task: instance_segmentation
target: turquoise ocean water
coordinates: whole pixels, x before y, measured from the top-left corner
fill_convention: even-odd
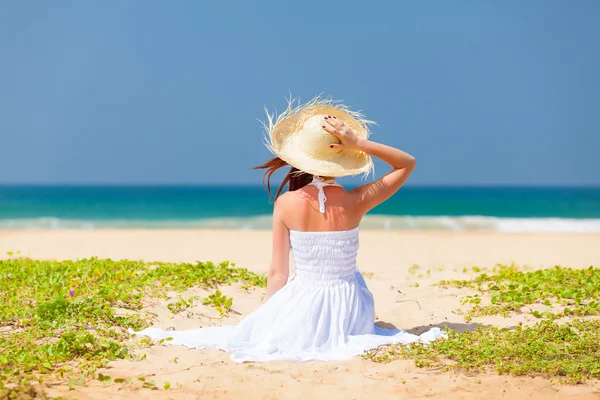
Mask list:
[[[272,205],[265,190],[259,186],[111,186],[0,186],[0,229],[93,229],[116,228],[214,228],[260,229],[269,228]],[[486,231],[529,232],[600,232],[600,188],[509,188],[407,187],[401,189],[394,197],[368,214],[361,226],[365,229]]]

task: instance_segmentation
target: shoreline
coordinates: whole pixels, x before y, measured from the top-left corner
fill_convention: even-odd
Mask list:
[[[407,215],[367,214],[360,223],[361,230],[407,231],[490,232],[523,233],[600,233],[600,218],[588,217],[521,217],[474,215]],[[52,217],[0,219],[0,231],[30,230],[34,231],[57,230],[119,230],[123,229],[164,230],[230,229],[235,230],[269,230],[272,225],[272,215],[266,215],[171,219],[167,218],[147,219],[75,219]]]

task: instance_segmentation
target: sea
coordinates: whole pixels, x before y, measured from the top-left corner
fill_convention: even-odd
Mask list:
[[[0,230],[79,229],[187,229],[194,228],[217,229],[270,229],[273,201],[262,186],[7,186],[0,186]],[[519,232],[600,232],[600,188],[543,187],[419,187],[404,187],[390,199],[370,212],[362,222],[361,229]]]

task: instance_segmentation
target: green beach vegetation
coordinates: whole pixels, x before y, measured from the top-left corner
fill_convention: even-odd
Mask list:
[[[523,313],[523,307],[530,305],[539,304],[556,311],[542,311],[534,310],[528,311],[537,318],[550,318],[555,319],[568,316],[583,316],[600,315],[600,269],[591,266],[585,269],[576,269],[557,266],[553,268],[530,271],[521,270],[513,265],[509,266],[499,265],[494,268],[494,274],[483,273],[471,280],[462,280],[442,281],[436,284],[442,286],[465,287],[475,290],[477,294],[467,296],[461,303],[474,305],[466,315],[467,322],[473,317],[489,315],[502,315],[507,316],[512,312]],[[489,296],[489,304],[483,304],[483,295]]]
[[[151,344],[148,340],[131,341],[127,328],[138,330],[150,325],[153,316],[143,311],[144,298],[165,298],[167,291],[183,291],[192,287],[212,288],[237,282],[245,287],[266,286],[266,278],[225,262],[218,264],[208,262],[186,263],[174,263],[131,261],[126,260],[116,261],[94,258],[75,261],[41,261],[22,258],[9,254],[10,258],[0,260],[0,398],[44,398],[31,384],[58,382],[69,385],[81,385],[90,379],[107,380],[106,376],[97,373],[98,368],[105,367],[110,360],[135,358],[128,343]],[[231,309],[233,300],[223,295],[217,290],[202,302],[214,307],[223,315]],[[175,313],[188,309],[196,299],[191,298],[168,304],[169,309]]]
[[[211,294],[204,298],[193,296],[172,301],[166,305],[172,313],[180,313],[200,303],[211,306],[223,316],[231,310],[234,300],[222,294],[218,287],[238,282],[243,288],[266,286],[266,278],[227,262],[168,263],[121,260],[117,261],[93,258],[74,261],[44,261],[27,259],[11,254],[8,259],[0,260],[0,398],[44,398],[43,384],[83,385],[91,379],[119,383],[126,380],[97,373],[99,369],[116,359],[139,359],[133,349],[151,345],[147,338],[132,340],[126,329],[141,329],[152,324],[153,315],[143,310],[149,299],[165,298],[169,291],[183,292],[192,287],[209,289]],[[498,266],[470,280],[442,281],[439,286],[467,288],[473,292],[463,299],[462,304],[472,307],[465,316],[468,321],[487,315],[524,313],[527,306],[543,305],[550,311],[528,310],[537,322],[531,326],[520,325],[510,328],[479,326],[472,331],[459,333],[447,328],[449,337],[426,346],[383,346],[364,355],[375,362],[388,362],[398,359],[411,359],[420,367],[477,371],[493,371],[518,375],[541,375],[571,383],[582,382],[589,378],[600,378],[600,327],[598,301],[600,293],[600,270],[592,267],[585,269],[556,268],[533,271],[522,270],[514,266]],[[149,381],[143,385],[154,388],[154,383]],[[415,274],[419,268],[413,266],[410,273]],[[169,390],[168,382],[161,390]]]
[[[581,383],[590,378],[600,379],[600,321],[577,319],[563,323],[545,319],[530,327],[517,326],[513,329],[481,326],[473,331],[461,333],[448,329],[449,338],[433,342],[428,345],[394,346],[383,346],[368,353],[363,356],[377,362],[385,363],[399,359],[412,359],[418,367],[475,372],[495,371],[500,374],[508,373],[513,375],[542,376],[552,379],[557,378],[560,383]]]
[[[497,265],[491,274],[483,273],[471,280],[440,281],[437,286],[470,288],[477,293],[465,297],[460,303],[473,306],[465,315],[465,320],[469,322],[478,317],[493,315],[509,316],[514,313],[524,313],[526,307],[539,306],[547,307],[550,311],[528,310],[529,314],[539,320],[531,326],[525,326],[521,323],[511,329],[478,325],[475,330],[459,333],[448,329],[449,339],[434,342],[428,345],[398,346],[383,346],[368,353],[364,356],[376,362],[389,362],[396,359],[413,359],[417,366],[468,371],[493,371],[518,375],[543,376],[567,383],[581,383],[590,378],[600,379],[600,321],[597,317],[600,313],[600,269],[592,267],[585,269],[577,269],[558,267],[531,271],[521,270],[513,265],[509,266]]]

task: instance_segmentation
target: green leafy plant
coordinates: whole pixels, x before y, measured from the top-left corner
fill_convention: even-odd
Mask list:
[[[47,396],[45,392],[41,388],[31,385],[25,383],[21,383],[13,387],[7,388],[0,388],[0,399],[31,400],[35,399],[38,400],[50,400],[51,398]],[[64,400],[64,397],[56,397],[52,400]]]
[[[245,286],[266,286],[266,278],[225,262],[218,264],[208,262],[186,263],[148,263],[140,261],[99,259],[95,258],[72,261],[43,261],[24,258],[0,259],[0,398],[6,397],[14,385],[27,388],[33,384],[60,379],[72,386],[79,385],[94,377],[104,381],[105,376],[96,375],[97,369],[106,365],[110,360],[131,358],[130,346],[150,342],[142,340],[132,342],[126,328],[138,330],[148,326],[152,316],[142,312],[145,297],[165,297],[167,291],[182,291],[195,286],[210,288],[238,282]],[[193,300],[189,299],[170,307],[175,312],[189,306]],[[224,301],[217,304],[225,310],[230,309],[231,303]]]
[[[192,296],[186,300],[182,298],[177,301],[173,303],[168,303],[167,306],[170,311],[175,314],[185,310],[191,307],[193,307],[194,303],[200,297],[196,296]]]
[[[490,274],[484,273],[471,280],[441,281],[438,285],[475,289],[477,293],[462,298],[461,304],[473,306],[465,315],[466,322],[483,315],[499,315],[508,316],[512,313],[521,313],[525,305],[538,304],[564,307],[557,313],[550,312],[530,311],[533,316],[544,319],[532,326],[524,327],[520,325],[513,329],[493,327],[479,327],[473,332],[458,333],[447,329],[449,337],[426,345],[414,344],[410,346],[382,346],[367,353],[365,357],[377,362],[387,362],[397,359],[414,359],[416,366],[480,371],[491,370],[518,375],[557,377],[563,382],[578,383],[591,378],[600,379],[600,320],[576,319],[560,324],[554,320],[563,317],[600,315],[600,270],[596,268],[578,269],[557,267],[533,271],[522,270],[513,265],[509,266],[497,265]],[[489,304],[484,304],[484,296],[490,299]],[[460,309],[456,314],[464,314]],[[479,268],[473,272],[483,271]]]
[[[600,379],[600,320],[575,320],[562,324],[549,320],[543,320],[530,327],[518,326],[514,329],[493,327],[489,328],[479,327],[473,332],[459,333],[448,329],[449,337],[426,345],[416,344],[412,345],[382,346],[367,353],[363,356],[376,362],[386,363],[396,359],[413,359],[418,367],[440,368],[446,370],[454,369],[472,371],[484,371],[491,370],[503,374],[555,377],[566,383],[580,383],[592,378]]]
[[[222,316],[227,314],[231,310],[233,303],[233,299],[226,296],[222,294],[220,290],[216,290],[213,294],[209,295],[207,298],[203,299],[203,305],[209,305],[215,308]]]
[[[415,264],[413,264],[408,270],[409,274],[410,274],[414,275],[421,267],[419,265]]]
[[[469,296],[463,300],[463,304],[470,303],[475,305],[468,315],[472,317],[477,316],[500,314],[507,316],[511,312],[521,312],[522,306],[538,303],[548,306],[557,305],[566,306],[561,313],[556,313],[533,311],[532,314],[537,317],[558,318],[564,316],[583,316],[600,314],[600,305],[597,301],[600,297],[600,269],[592,267],[585,269],[577,269],[558,267],[533,271],[521,271],[515,265],[507,266],[498,265],[494,270],[494,275],[482,274],[471,280],[463,280],[441,281],[438,285],[470,288],[490,296],[490,304],[486,305],[481,304],[480,297]]]

